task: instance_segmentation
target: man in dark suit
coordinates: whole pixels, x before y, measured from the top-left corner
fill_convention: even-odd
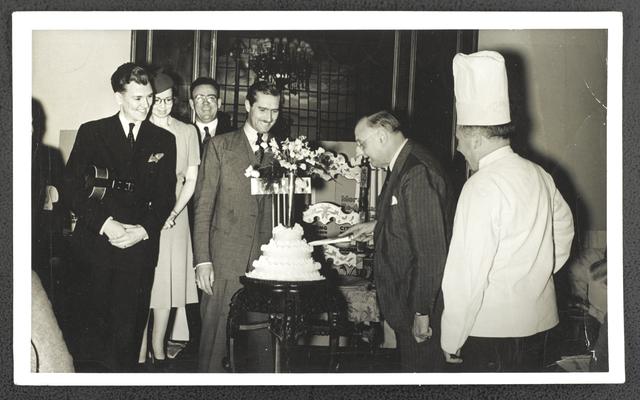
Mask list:
[[[198,130],[201,146],[201,153],[205,143],[212,137],[218,134],[226,133],[232,130],[229,116],[219,110],[222,104],[220,96],[220,86],[214,79],[207,77],[199,77],[190,85],[190,97],[189,102],[191,107],[195,113],[195,124]]]
[[[271,164],[272,153],[263,153],[258,143],[269,139],[269,131],[275,123],[279,113],[280,101],[280,92],[274,85],[258,81],[249,88],[245,104],[248,115],[244,126],[239,130],[212,138],[205,147],[194,194],[195,215],[194,238],[194,253],[197,285],[204,292],[201,301],[201,315],[202,325],[199,354],[199,372],[223,372],[222,360],[226,353],[226,322],[231,295],[240,288],[239,277],[249,270],[253,261],[259,257],[261,245],[267,243],[272,233],[271,208],[271,196],[251,196],[250,181],[244,174],[247,167],[259,165],[265,166]],[[266,336],[252,339],[249,343],[260,348],[250,352],[250,356],[259,358],[257,364],[270,357],[270,338]],[[262,335],[266,332],[255,332]]]
[[[124,63],[111,76],[111,83],[120,111],[111,117],[85,123],[80,127],[65,171],[63,197],[78,219],[73,236],[73,245],[78,271],[85,273],[83,286],[86,296],[82,305],[86,318],[86,331],[80,334],[90,340],[91,349],[84,349],[75,359],[95,360],[111,371],[131,371],[137,362],[141,337],[149,308],[150,292],[158,255],[159,234],[175,202],[176,164],[175,138],[172,134],[148,122],[146,118],[153,101],[153,92],[148,73],[143,68],[133,63]],[[86,171],[93,166],[108,169],[110,176],[116,179],[115,189],[108,189],[102,198],[89,198],[85,185]]]
[[[439,327],[442,304],[440,297],[440,288],[450,235],[452,208],[452,194],[444,171],[434,157],[418,144],[405,138],[397,118],[387,111],[381,111],[361,119],[355,127],[355,136],[357,145],[369,159],[373,167],[388,168],[387,180],[377,200],[376,215],[377,220],[353,226],[343,234],[361,238],[373,234],[375,246],[374,273],[378,299],[383,316],[395,332],[401,355],[402,370],[408,372],[428,372],[440,370],[444,360],[439,348]]]

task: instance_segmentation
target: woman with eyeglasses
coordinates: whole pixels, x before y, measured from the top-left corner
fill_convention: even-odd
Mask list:
[[[176,137],[176,202],[161,232],[159,256],[151,296],[150,307],[153,311],[153,323],[150,350],[148,344],[146,328],[143,334],[142,343],[139,355],[139,363],[144,363],[148,355],[155,370],[162,371],[162,365],[167,357],[165,339],[171,308],[177,308],[170,340],[185,342],[189,341],[189,333],[185,305],[198,302],[197,290],[195,280],[191,239],[188,218],[187,204],[194,192],[198,168],[200,163],[198,138],[196,128],[173,118],[170,114],[174,103],[174,83],[170,75],[160,72],[153,79],[154,87],[156,92],[150,118],[152,123],[171,132]]]

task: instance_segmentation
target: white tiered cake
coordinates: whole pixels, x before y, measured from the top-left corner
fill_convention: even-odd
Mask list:
[[[320,264],[312,259],[313,248],[302,237],[304,231],[298,223],[292,228],[288,228],[280,224],[273,229],[273,236],[269,243],[261,246],[262,255],[252,263],[254,269],[246,274],[250,278],[265,280],[288,281],[311,281],[321,280],[325,278],[319,273]]]

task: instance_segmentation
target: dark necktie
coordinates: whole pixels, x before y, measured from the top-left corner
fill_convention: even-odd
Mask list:
[[[385,169],[386,173],[385,178],[382,186],[379,193],[379,197],[381,200],[383,196],[387,186],[391,173],[390,169],[387,168]]]
[[[261,145],[263,142],[263,134],[258,132],[257,137],[255,144],[258,147],[255,153],[258,163],[262,163],[262,159],[264,154],[264,150]]]
[[[133,150],[134,146],[135,140],[134,141],[133,129],[135,125],[134,123],[129,123],[129,131],[127,137],[128,142],[131,150]]]
[[[378,195],[376,205],[376,215],[379,215],[381,211],[382,201],[385,196],[385,190],[386,192],[388,182],[391,174],[391,172],[387,167],[386,172],[386,174],[385,179],[381,188]]]
[[[206,125],[204,128],[204,133],[203,144],[206,144],[210,138],[211,137],[209,133],[209,129]]]

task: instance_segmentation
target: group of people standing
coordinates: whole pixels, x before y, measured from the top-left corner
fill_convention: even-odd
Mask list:
[[[224,291],[224,283],[214,294],[213,287],[231,276],[234,272],[222,272],[248,259],[249,253],[242,247],[236,249],[237,255],[226,243],[242,246],[247,240],[230,235],[222,220],[223,214],[246,216],[238,196],[245,195],[248,203],[257,199],[248,192],[227,190],[226,185],[240,185],[238,177],[226,176],[227,168],[220,170],[220,162],[227,164],[239,155],[256,158],[253,150],[258,132],[267,133],[275,121],[279,107],[279,90],[261,81],[250,87],[247,102],[248,119],[244,127],[219,142],[220,134],[231,131],[229,120],[220,111],[219,84],[211,78],[200,77],[191,84],[189,102],[196,115],[195,124],[187,124],[172,117],[171,112],[177,95],[173,79],[163,72],[151,75],[142,66],[126,62],[113,73],[111,81],[119,112],[113,116],[83,124],[79,130],[65,170],[62,197],[78,218],[72,240],[75,265],[82,275],[82,287],[78,303],[78,314],[82,314],[82,331],[77,333],[81,342],[75,355],[78,360],[90,361],[109,371],[139,371],[141,366],[150,362],[157,371],[167,358],[165,338],[172,308],[176,310],[169,339],[184,343],[191,337],[185,305],[198,302],[197,285],[202,291],[202,324],[200,358],[203,371],[224,370],[220,359],[211,369],[204,361],[213,344],[224,340],[224,325],[218,326],[218,321],[226,321],[224,297],[216,296]],[[108,170],[107,188],[102,197],[94,197],[96,187],[87,187],[88,176],[95,168]],[[243,220],[239,227],[253,233],[255,218],[252,222]],[[272,100],[265,117],[262,95]],[[254,216],[263,215],[263,204],[259,210],[253,210]],[[222,227],[226,233],[208,237]],[[218,144],[230,142],[232,147],[218,148]],[[221,269],[215,277],[212,261]],[[254,252],[260,244],[248,241]],[[270,227],[263,226],[261,232],[270,232]],[[235,164],[227,170],[235,175]],[[231,282],[228,291],[237,283]]]
[[[95,360],[111,371],[135,371],[149,359],[157,365],[167,358],[165,339],[171,308],[176,308],[170,339],[188,342],[190,335],[185,305],[197,302],[200,289],[199,372],[223,372],[226,368],[226,319],[231,296],[241,287],[238,278],[248,270],[271,235],[271,197],[250,195],[250,181],[243,175],[248,165],[268,165],[273,159],[259,144],[269,140],[280,111],[281,93],[274,85],[257,80],[248,90],[244,104],[248,115],[243,126],[231,133],[228,120],[220,115],[220,88],[212,78],[198,78],[191,84],[189,102],[196,115],[195,124],[186,124],[170,116],[176,93],[173,80],[163,72],[152,76],[142,67],[129,62],[116,69],[110,81],[120,110],[113,116],[81,125],[66,168],[62,197],[78,217],[73,237],[75,261],[84,273],[84,335],[91,340],[76,357]],[[514,129],[510,119],[506,71],[502,57],[494,51],[455,56],[453,64],[456,100],[458,148],[474,172],[463,188],[457,206],[445,171],[426,148],[405,137],[397,117],[385,110],[363,117],[355,127],[355,143],[376,168],[388,168],[387,179],[377,201],[376,221],[359,224],[344,233],[359,237],[373,235],[375,246],[374,275],[381,312],[396,333],[403,371],[441,371],[446,363],[462,363],[472,370],[536,370],[546,334],[558,321],[552,274],[566,262],[573,235],[572,214],[550,177],[541,167],[516,155],[509,146],[509,136]],[[86,173],[95,167],[108,169],[113,185],[100,199],[87,195]],[[248,341],[258,370],[268,371],[271,364],[271,340],[264,331]],[[151,339],[146,338],[151,308],[153,316]],[[248,320],[265,316],[247,315]]]
[[[377,202],[376,221],[360,224],[343,233],[358,238],[373,235],[375,245],[374,272],[381,313],[396,333],[403,371],[432,371],[517,372],[542,370],[549,331],[559,322],[553,276],[568,259],[574,233],[572,213],[550,176],[538,165],[517,155],[510,146],[510,138],[515,130],[510,114],[507,74],[503,57],[493,50],[469,54],[458,54],[452,59],[457,124],[456,128],[457,150],[463,154],[472,173],[461,190],[453,216],[453,198],[445,171],[423,147],[405,137],[397,118],[385,111],[362,118],[355,127],[356,144],[374,166],[387,169],[387,178]],[[448,369],[447,364],[459,365]]]

